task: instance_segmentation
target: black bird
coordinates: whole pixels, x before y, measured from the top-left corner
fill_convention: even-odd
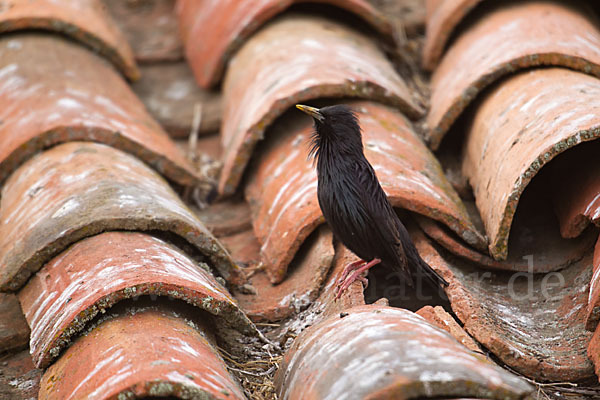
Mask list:
[[[297,104],[297,108],[313,117],[315,124],[315,131],[312,137],[310,154],[316,161],[318,180],[318,201],[323,214],[335,236],[339,240],[362,260],[346,266],[338,282],[336,300],[357,278],[366,284],[366,279],[360,274],[379,263],[399,273],[406,283],[412,287],[415,277],[425,276],[436,286],[440,285],[447,286],[447,282],[430,267],[421,257],[415,247],[405,227],[398,217],[380,185],[373,168],[364,156],[361,129],[356,114],[347,105],[334,105],[319,109]]]

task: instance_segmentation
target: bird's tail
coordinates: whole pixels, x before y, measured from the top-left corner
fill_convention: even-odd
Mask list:
[[[423,277],[427,278],[436,288],[440,286],[446,287],[450,284],[440,275],[426,262],[422,258],[411,240],[409,242],[405,244],[404,248],[407,259],[409,265],[413,266],[413,279],[420,279]]]

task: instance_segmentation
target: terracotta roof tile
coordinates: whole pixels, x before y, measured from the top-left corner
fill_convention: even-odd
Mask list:
[[[593,376],[593,367],[585,352],[592,333],[585,331],[583,323],[586,309],[588,284],[591,274],[590,268],[591,254],[558,273],[552,275],[540,274],[504,274],[483,270],[472,264],[466,263],[437,251],[419,232],[412,230],[411,234],[420,253],[450,284],[446,291],[454,312],[464,325],[464,329],[505,364],[526,376],[544,381],[579,381]]]
[[[359,97],[382,101],[396,106],[412,117],[419,116],[423,110],[415,100],[413,94],[380,49],[366,36],[342,24],[319,17],[300,14],[291,14],[275,20],[249,39],[231,61],[224,83],[224,107],[223,124],[221,132],[224,151],[223,168],[219,184],[219,193],[232,194],[237,187],[246,166],[258,141],[263,138],[265,130],[274,120],[295,103],[319,97]]]
[[[481,360],[481,356],[469,351],[445,332],[433,326],[417,315],[408,311],[390,307],[362,306],[348,310],[345,317],[336,316],[307,329],[297,338],[285,357],[276,379],[280,398],[301,399],[343,398],[345,394],[351,393],[358,398],[389,399],[404,397],[472,397],[485,396],[519,400],[534,389],[530,385],[499,367]]]
[[[198,82],[202,87],[211,87],[217,84],[220,80],[227,63],[242,45],[257,29],[293,4],[305,2],[305,0],[253,0],[240,2],[236,0],[202,1],[190,0],[179,0],[177,5],[181,34],[184,40],[186,55],[191,65]],[[376,30],[388,35],[392,35],[393,29],[392,25],[378,9],[365,0],[319,0],[318,3],[330,4],[353,13],[369,22]],[[206,40],[197,40],[197,38],[211,38]]]
[[[598,323],[600,319],[600,245],[600,237],[595,246],[593,260],[593,273],[590,284],[587,306],[586,329],[593,331],[597,330]],[[598,359],[593,361],[597,363]]]
[[[55,147],[30,159],[11,176],[3,188],[0,212],[0,261],[0,282],[3,290],[15,290],[25,283],[26,279],[52,257],[63,250],[70,244],[85,237],[108,230],[157,230],[174,233],[197,248],[227,280],[241,281],[240,270],[231,260],[226,252],[204,226],[160,177],[140,161],[120,151],[101,144],[74,142]]]
[[[108,12],[113,18],[116,24],[122,31],[127,41],[131,46],[136,59],[141,62],[159,62],[181,60],[183,56],[183,46],[179,36],[177,19],[174,12],[175,0],[130,1],[114,0],[103,0]],[[142,70],[142,76],[146,73]]]
[[[464,330],[449,313],[445,311],[443,307],[439,306],[434,307],[430,306],[426,306],[415,312],[418,316],[419,315],[432,324],[447,332],[455,338],[459,342],[467,348],[472,351],[481,353],[481,349],[472,337],[467,334]]]
[[[509,232],[520,197],[529,183],[542,167],[559,154],[578,144],[598,138],[600,120],[597,116],[598,104],[596,100],[600,94],[600,80],[578,72],[555,68],[534,70],[515,75],[493,89],[478,106],[472,125],[467,134],[465,156],[463,160],[463,170],[473,188],[477,204],[490,240],[490,252],[496,259],[506,259],[508,252]],[[565,265],[550,259],[536,266],[537,271],[548,271]]]
[[[22,30],[47,30],[61,33],[81,42],[100,54],[108,58],[124,75],[133,80],[139,78],[139,72],[136,65],[131,48],[121,32],[106,12],[101,0],[83,0],[60,2],[52,0],[6,0],[0,7],[0,32],[12,32]]]
[[[149,309],[118,315],[102,323],[88,334],[78,339],[65,353],[62,357],[45,372],[42,378],[39,400],[84,399],[107,399],[169,396],[187,398],[244,399],[241,389],[229,374],[222,359],[205,333],[206,328],[189,323],[177,313],[162,309]]]
[[[106,143],[136,155],[173,181],[183,185],[201,184],[202,180],[186,158],[178,150],[162,129],[150,116],[125,82],[106,61],[82,47],[65,39],[37,33],[0,36],[0,74],[3,78],[0,87],[0,132],[3,142],[0,152],[0,181],[4,181],[23,161],[38,151],[56,144],[74,140],[86,140]],[[49,51],[54,57],[46,57]]]
[[[261,321],[265,320],[276,321],[289,317],[293,313],[303,310],[316,299],[331,268],[334,255],[333,240],[331,232],[324,227],[316,231],[303,245],[303,248],[290,266],[290,273],[285,280],[277,285],[271,285],[267,274],[263,271],[257,271],[248,278],[248,283],[254,288],[255,292],[238,293],[234,294],[244,311],[254,320]],[[222,243],[230,250],[233,258],[238,262],[248,263],[251,269],[261,267],[257,261],[259,254],[260,245],[251,230],[243,234],[221,238]]]
[[[431,72],[436,67],[452,34],[461,21],[481,0],[426,0],[427,8],[427,20],[426,33],[424,45],[422,52],[422,64],[424,69]]]
[[[39,370],[34,367],[28,349],[17,353],[4,353],[0,358],[0,398],[14,400],[28,400],[37,398],[40,386],[40,379],[43,371]]]
[[[69,248],[45,265],[18,294],[26,317],[32,329],[30,346],[34,362],[38,368],[46,367],[98,313],[104,313],[117,302],[123,299],[147,295],[167,296],[171,299],[183,300],[216,316],[216,320],[249,334],[255,333],[256,329],[239,308],[227,291],[212,277],[206,264],[198,265],[180,250],[159,239],[139,233],[108,232],[82,240]]]
[[[427,117],[429,132],[428,138],[432,147],[436,149],[447,131],[456,119],[481,90],[495,81],[500,77],[521,69],[543,65],[563,66],[600,76],[600,30],[588,12],[562,3],[536,1],[538,2],[515,2],[510,4],[496,3],[496,7],[482,16],[464,31],[450,47],[433,75],[431,83],[431,109]]]
[[[259,166],[251,173],[246,189],[246,196],[253,213],[254,229],[261,244],[261,259],[273,282],[281,282],[285,276],[288,265],[304,240],[323,219],[316,196],[317,180],[312,162],[308,159],[309,139],[313,129],[311,120],[299,115],[295,118],[289,117],[274,126],[271,133],[274,139],[268,141],[268,148],[262,151]],[[385,106],[370,102],[349,103],[357,110],[364,133],[365,152],[378,174],[381,183],[394,205],[441,221],[471,245],[485,249],[485,240],[471,222],[461,201],[447,181],[438,162],[411,128],[410,123],[399,113]]]
[[[18,300],[14,294],[6,293],[0,293],[0,353],[22,349],[27,346],[29,339],[30,331],[26,321],[23,318],[23,313],[19,304]]]

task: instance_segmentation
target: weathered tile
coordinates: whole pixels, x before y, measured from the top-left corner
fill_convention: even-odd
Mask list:
[[[584,380],[594,375],[593,366],[586,353],[586,349],[591,336],[584,326],[590,274],[591,253],[562,271],[545,274],[537,274],[521,272],[513,273],[486,270],[453,257],[448,257],[437,251],[421,233],[409,229],[417,247],[424,260],[434,267],[451,284],[445,290],[455,314],[463,322],[465,330],[506,365],[528,377],[541,381],[570,382]]]
[[[490,242],[490,254],[497,259],[507,259],[509,233],[519,201],[527,186],[540,169],[557,155],[582,142],[596,139],[600,134],[600,104],[598,100],[600,93],[600,79],[570,70],[550,68],[521,73],[508,79],[489,93],[479,106],[466,138],[466,153],[463,159],[463,173],[469,178]],[[541,272],[551,270],[540,265],[537,270]]]
[[[318,296],[332,265],[334,254],[332,233],[325,226],[318,230],[304,243],[303,248],[296,256],[290,267],[290,273],[282,283],[275,285],[271,284],[267,275],[264,271],[257,271],[248,278],[248,284],[254,288],[254,292],[236,292],[235,296],[241,307],[249,317],[256,321],[274,321],[281,320],[308,307]],[[230,250],[232,258],[237,262],[247,263],[249,268],[258,267],[258,259],[260,246],[251,230],[242,235],[221,238],[222,243]]]
[[[40,269],[45,262],[79,239],[109,230],[155,230],[172,233],[184,239],[197,249],[203,258],[226,279],[236,283],[241,281],[241,271],[231,260],[227,252],[185,205],[161,177],[139,160],[116,149],[100,144],[84,142],[72,142],[57,146],[30,159],[11,176],[3,187],[0,214],[0,289],[5,290],[16,290],[22,286],[30,275]]]
[[[223,361],[206,335],[207,327],[187,322],[177,313],[150,308],[117,316],[102,323],[86,335],[79,338],[42,376],[39,400],[86,399],[109,399],[158,397],[229,399],[244,399],[241,389],[228,372]]]
[[[481,352],[480,348],[471,336],[468,335],[464,330],[449,313],[445,311],[443,307],[439,306],[434,307],[430,306],[426,306],[414,312],[435,326],[447,332],[468,349],[475,352]]]
[[[461,34],[448,50],[432,78],[431,87],[431,108],[427,117],[428,139],[432,148],[437,149],[443,137],[453,123],[467,106],[483,89],[501,77],[517,70],[543,65],[561,66],[600,76],[600,31],[591,18],[592,12],[577,9],[573,4],[550,2],[513,2],[509,5],[497,1],[495,9],[489,11]],[[531,89],[527,89],[531,93],[536,93]]]
[[[155,62],[179,60],[183,58],[183,46],[179,36],[177,20],[175,13],[175,0],[144,0],[140,1],[102,0],[106,5],[108,13],[112,16],[117,26],[122,30],[125,37],[131,46],[136,59],[142,62]],[[144,72],[142,68],[142,77]]]
[[[120,300],[145,295],[169,296],[169,298],[183,300],[216,316],[215,320],[248,334],[256,333],[256,329],[240,309],[224,287],[219,284],[210,273],[207,264],[198,265],[180,250],[159,239],[140,233],[108,232],[79,241],[46,264],[27,284],[18,295],[29,325],[32,329],[30,346],[34,362],[39,369],[48,366],[98,313],[103,313]]]
[[[447,333],[433,326],[416,314],[402,309],[378,306],[361,306],[347,310],[345,316],[338,315],[307,329],[298,336],[291,348],[286,354],[276,377],[276,385],[281,399],[341,399],[351,393],[355,398],[384,399],[437,397],[478,397],[512,399],[521,399],[534,390],[529,384],[498,366],[483,361],[481,356],[468,350]]]
[[[251,212],[246,202],[242,200],[228,200],[212,204],[208,207],[202,210],[197,210],[196,214],[206,227],[217,237],[228,236],[245,231],[252,227]]]
[[[0,4],[0,32],[12,32],[22,30],[47,30],[61,33],[81,42],[108,59],[126,76],[132,80],[139,78],[139,73],[130,47],[122,33],[105,11],[103,4],[100,0],[83,0],[60,2],[53,0],[8,0]],[[43,55],[52,54],[46,50]]]
[[[591,280],[587,305],[586,325],[586,329],[593,332],[597,330],[598,323],[600,320],[600,237],[594,249],[593,264],[593,274]],[[600,356],[600,353],[595,356]]]
[[[579,146],[565,153],[550,165],[555,183],[560,181],[561,185],[553,185],[553,202],[559,222],[561,235],[565,238],[575,238],[582,234],[591,222],[600,226],[600,165],[598,161],[598,153],[600,149],[600,142],[595,142]]]
[[[274,120],[294,104],[315,98],[328,97],[361,97],[393,105],[411,117],[419,116],[422,110],[405,83],[382,52],[370,38],[344,25],[321,17],[299,14],[290,14],[273,21],[248,40],[231,61],[224,82],[224,103],[223,126],[221,132],[224,151],[222,172],[219,184],[219,193],[230,194],[235,191],[256,145],[263,137],[265,131]]]
[[[249,37],[253,34],[265,23],[295,3],[299,3],[304,0],[252,0],[248,1],[228,0],[209,1],[179,0],[177,4],[177,10],[180,28],[185,47],[185,52],[200,86],[207,88],[214,86],[220,81],[227,63]],[[355,14],[369,23],[376,29],[386,35],[392,35],[393,28],[388,19],[366,0],[319,0],[320,3],[330,4]]]
[[[261,259],[273,282],[281,282],[285,276],[288,264],[304,240],[323,220],[317,198],[317,179],[312,162],[308,159],[309,141],[312,130],[312,121],[301,114],[287,116],[277,123],[270,132],[271,137],[260,157],[260,163],[251,173],[246,189],[246,196],[252,210],[254,230],[261,245]],[[440,221],[449,227],[468,243],[480,249],[486,249],[485,241],[472,224],[461,201],[446,179],[438,162],[412,129],[409,123],[400,113],[382,105],[371,102],[351,102],[358,114],[363,131],[366,155],[376,170],[379,180],[394,206],[404,208]]]
[[[425,41],[422,53],[422,67],[428,71],[433,71],[441,58],[448,41],[455,29],[463,19],[481,0],[426,0],[428,13],[427,17]]]
[[[0,293],[0,353],[13,350],[27,347],[30,331],[20,306],[18,300],[14,294],[4,293]]]
[[[193,129],[194,113],[199,112],[199,119],[198,133],[203,134],[216,132],[220,129],[222,115],[221,92],[205,90],[198,87],[186,62],[182,61],[175,63],[160,63],[141,66],[142,78],[132,84],[132,89],[136,93],[152,115],[171,136],[181,138],[187,137]],[[199,107],[199,111],[194,111]]]
[[[40,379],[43,371],[35,368],[28,350],[25,350],[18,353],[6,353],[0,356],[0,398],[14,400],[28,400],[37,399],[40,386]]]
[[[151,117],[126,83],[106,61],[82,47],[64,38],[36,33],[0,36],[0,135],[3,144],[0,150],[0,184],[24,161],[38,151],[66,141],[79,140],[102,142],[134,154],[155,168],[169,179],[181,185],[195,185],[203,183],[197,172],[168,136]]]

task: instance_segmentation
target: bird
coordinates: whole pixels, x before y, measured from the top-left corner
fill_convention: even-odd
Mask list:
[[[309,156],[316,165],[318,202],[324,217],[335,237],[361,260],[346,265],[337,282],[335,300],[356,280],[361,280],[365,286],[369,283],[363,274],[372,267],[379,264],[399,273],[400,277],[410,286],[414,286],[414,279],[424,276],[435,286],[448,286],[448,282],[429,266],[420,256],[405,227],[395,212],[379,182],[374,169],[363,153],[362,132],[357,114],[348,105],[340,104],[319,108],[298,104],[297,108],[312,117],[314,121],[314,132],[311,134]]]

